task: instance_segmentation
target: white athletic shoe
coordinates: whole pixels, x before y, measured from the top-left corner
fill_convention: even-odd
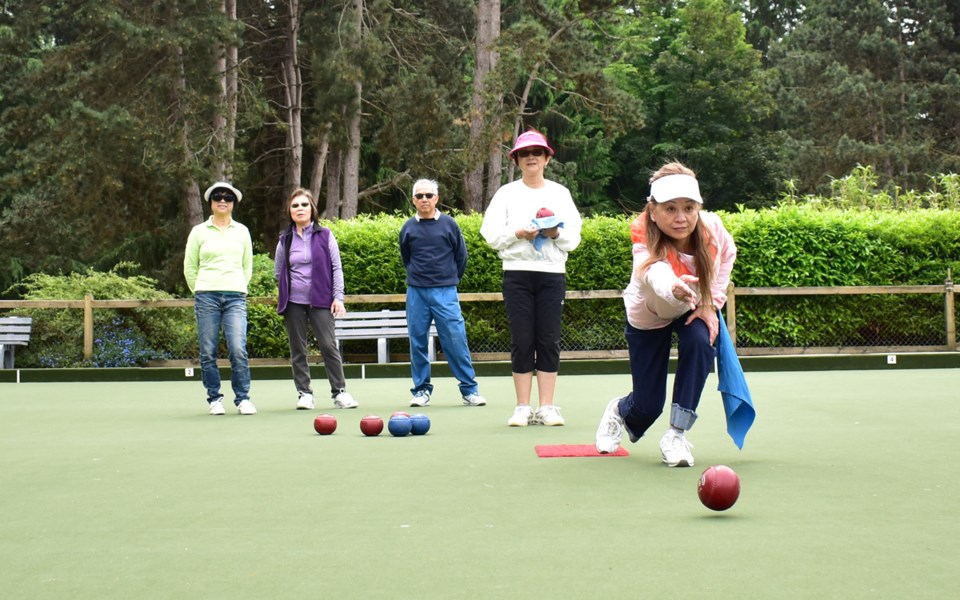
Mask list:
[[[223,401],[219,399],[209,403],[209,415],[225,415],[225,410],[222,402]]]
[[[258,413],[253,403],[249,400],[243,400],[237,405],[238,411],[240,415],[254,415]]]
[[[533,421],[533,411],[529,405],[516,405],[515,411],[508,421],[508,425],[511,427],[525,427]]]
[[[413,396],[410,402],[410,407],[425,407],[429,405],[431,396],[430,392],[424,389],[416,392]]]
[[[562,426],[566,423],[560,412],[560,408],[554,405],[545,405],[538,408],[534,417],[534,422],[546,426]]]
[[[482,406],[486,405],[486,399],[477,393],[466,395],[461,397],[464,405],[471,406]]]
[[[608,404],[604,412],[596,433],[596,448],[599,453],[604,454],[608,454],[616,452],[619,448],[625,427],[624,421],[620,415],[618,405],[621,398],[614,398]]]
[[[358,407],[358,402],[345,390],[341,390],[333,399],[334,407],[342,409],[349,409]]]
[[[304,393],[300,395],[296,406],[297,410],[313,410],[315,407],[314,397],[308,393]]]
[[[685,467],[690,467],[694,466],[694,458],[691,452],[692,444],[686,439],[683,431],[670,427],[661,439],[660,445],[663,461],[667,466],[674,467],[680,466]]]

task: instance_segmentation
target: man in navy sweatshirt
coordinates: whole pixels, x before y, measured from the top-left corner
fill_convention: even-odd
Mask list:
[[[428,355],[429,330],[431,322],[435,323],[442,348],[452,372],[458,381],[463,404],[470,406],[482,406],[487,402],[479,393],[466,334],[465,324],[459,301],[457,287],[467,265],[467,250],[461,230],[453,218],[436,210],[439,199],[438,182],[421,178],[414,183],[412,201],[418,213],[405,222],[400,231],[400,252],[406,272],[407,296],[406,305],[413,385],[410,406],[424,407],[429,405],[434,386],[431,382],[431,367]]]

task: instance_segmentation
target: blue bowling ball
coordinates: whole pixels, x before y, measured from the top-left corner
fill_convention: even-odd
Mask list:
[[[388,430],[393,436],[402,437],[409,435],[412,430],[412,422],[410,416],[400,415],[390,417],[388,424]]]
[[[410,418],[412,425],[412,429],[411,433],[414,435],[424,435],[430,430],[430,419],[426,414],[418,413],[410,416]]]

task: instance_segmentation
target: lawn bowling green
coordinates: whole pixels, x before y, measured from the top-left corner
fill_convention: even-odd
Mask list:
[[[347,379],[360,410],[296,411],[290,401],[291,381],[254,379],[251,391],[258,415],[209,417],[200,381],[123,383],[0,383],[0,590],[5,598],[55,599],[66,598],[395,598],[612,598],[633,594],[648,598],[949,598],[960,585],[955,565],[960,559],[959,481],[956,460],[960,415],[959,369],[747,373],[758,415],[741,452],[725,432],[716,378],[709,378],[690,437],[697,467],[670,469],[661,464],[657,442],[667,426],[665,414],[638,444],[625,443],[629,457],[538,458],[536,445],[590,444],[608,399],[629,391],[629,375],[560,375],[556,398],[567,421],[564,427],[507,428],[515,397],[510,375],[478,377],[489,406],[481,410],[462,406],[455,379],[435,376],[428,435],[420,437],[364,436],[359,427],[364,414],[390,415],[410,402],[407,378]],[[734,469],[744,485],[735,506],[721,513],[702,506],[696,490],[703,469],[720,463]],[[318,436],[310,422],[325,411],[340,422],[334,435]]]

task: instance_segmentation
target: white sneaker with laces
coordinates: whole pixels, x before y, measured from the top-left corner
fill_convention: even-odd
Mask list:
[[[513,427],[525,427],[533,421],[533,411],[529,405],[517,405],[513,414],[508,421],[508,426]]]
[[[691,452],[692,444],[686,439],[683,431],[670,427],[661,440],[660,445],[663,462],[668,466],[673,467],[681,466],[684,467],[690,467],[694,466],[694,458]]]
[[[209,403],[209,415],[225,415],[225,410],[222,402],[223,401],[219,399]]]
[[[596,448],[599,453],[604,454],[608,454],[616,452],[619,448],[625,427],[624,421],[619,413],[618,405],[621,398],[614,398],[608,404],[604,412],[596,433]]]
[[[477,393],[469,394],[462,397],[463,404],[469,406],[482,406],[486,405],[486,399]]]
[[[313,410],[315,407],[315,403],[312,394],[306,393],[302,393],[299,397],[296,408],[299,410]]]
[[[413,396],[410,403],[410,407],[425,407],[429,405],[431,395],[429,391],[425,390],[418,390]]]
[[[566,423],[560,412],[560,408],[554,405],[543,405],[538,408],[534,417],[534,421],[545,426],[562,426]]]
[[[346,390],[342,390],[333,398],[335,408],[346,409],[356,408],[358,406],[358,402]]]
[[[238,411],[240,415],[254,415],[258,413],[253,403],[249,400],[243,400],[237,405]]]

